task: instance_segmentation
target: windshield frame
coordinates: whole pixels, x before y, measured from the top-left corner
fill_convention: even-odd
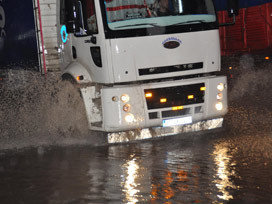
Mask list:
[[[127,29],[120,29],[114,30],[110,29],[110,28],[107,21],[106,12],[106,7],[104,1],[105,0],[100,0],[100,5],[102,17],[103,25],[105,31],[105,35],[106,39],[119,38],[129,37],[146,36],[158,35],[171,34],[180,33],[193,32],[209,30],[214,30],[219,28],[218,23],[218,21],[213,0],[212,2],[214,9],[215,21],[211,22],[191,22],[183,24],[183,23],[164,26],[160,26],[152,25],[150,27],[140,28],[142,27],[136,28],[132,26],[130,26],[134,28],[131,28],[127,27]]]

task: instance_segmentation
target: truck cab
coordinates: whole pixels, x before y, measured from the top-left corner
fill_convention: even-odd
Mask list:
[[[62,70],[63,76],[71,76],[79,85],[85,105],[90,129],[112,133],[117,133],[136,130],[149,130],[153,128],[159,128],[162,132],[166,132],[170,129],[181,129],[190,124],[198,124],[220,118],[221,119],[227,111],[227,90],[226,77],[218,75],[220,68],[220,47],[218,26],[213,0],[90,0],[59,0],[57,6],[57,19],[58,43],[62,60]]]

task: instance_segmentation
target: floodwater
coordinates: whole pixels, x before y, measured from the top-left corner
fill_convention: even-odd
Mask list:
[[[152,141],[148,141],[122,145],[100,146],[97,138],[89,135],[82,117],[81,104],[74,95],[74,90],[65,83],[37,80],[33,82],[35,86],[22,84],[14,89],[1,92],[0,125],[0,203],[71,204],[132,204],[149,203],[153,204],[210,203],[272,203],[272,112],[270,91],[272,87],[270,64],[256,61],[250,64],[251,57],[229,59],[224,63],[225,71],[229,76],[229,112],[225,118],[224,127],[218,130],[174,136]],[[59,92],[60,88],[68,91]]]

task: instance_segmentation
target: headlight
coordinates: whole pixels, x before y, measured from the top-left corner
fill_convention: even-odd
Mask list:
[[[127,94],[123,94],[120,98],[121,101],[125,103],[127,103],[128,102],[130,98]]]
[[[217,89],[220,91],[223,91],[225,87],[226,86],[222,83],[220,83],[217,85]]]
[[[215,108],[219,111],[221,111],[223,108],[223,103],[222,102],[218,102],[217,104],[216,102]]]
[[[125,121],[128,123],[132,123],[134,120],[134,115],[129,113],[125,115]]]

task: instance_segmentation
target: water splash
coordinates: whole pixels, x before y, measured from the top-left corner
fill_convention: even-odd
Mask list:
[[[68,82],[61,81],[58,73],[49,73],[46,79],[37,72],[17,70],[15,71],[8,71],[8,77],[0,88],[0,149],[22,148],[31,146],[52,145],[91,144],[97,144],[98,140],[96,135],[90,133],[87,127],[87,122],[85,114],[84,106],[77,89]],[[223,66],[232,66],[233,70],[228,70],[234,77],[229,79],[229,91],[228,95],[229,103],[229,112],[225,118],[225,123],[228,129],[235,134],[242,132],[249,132],[253,130],[271,130],[272,114],[272,107],[269,106],[272,102],[272,95],[269,94],[272,87],[272,80],[269,79],[272,74],[271,64],[254,60],[248,55],[243,57],[230,57],[223,59]]]
[[[225,124],[227,125],[227,129],[235,135],[236,134],[254,132],[271,131],[270,125],[272,121],[272,108],[270,104],[272,103],[272,97],[270,93],[272,86],[272,81],[269,79],[272,74],[272,64],[260,56],[244,55],[240,57],[225,58],[222,65],[226,67],[232,67],[232,69],[224,68],[228,70],[226,74],[228,75],[228,85],[229,89],[228,96],[229,106],[228,113],[225,118]]]
[[[85,144],[92,143],[89,132],[83,102],[80,97],[79,91],[69,82],[61,81],[59,75],[55,73],[51,73],[45,78],[38,73],[29,71],[17,71],[8,71],[8,76],[0,91],[0,149],[20,148],[32,146],[48,145]]]
[[[252,97],[256,96],[257,97],[262,96],[260,97],[267,96],[268,91],[272,88],[272,81],[270,80],[272,72],[272,64],[268,62],[263,59],[260,59],[260,56],[255,56],[255,58],[251,55],[246,54],[241,56],[242,57],[230,58],[229,60],[226,58],[223,66],[232,67],[232,69],[228,70],[229,82],[231,89],[229,93],[229,99],[231,102],[238,101],[244,97]]]

